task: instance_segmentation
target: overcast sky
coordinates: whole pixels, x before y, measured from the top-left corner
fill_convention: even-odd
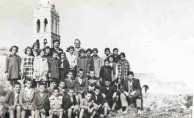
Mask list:
[[[86,48],[91,47],[91,48],[98,47],[102,56],[105,47],[110,47],[111,49],[115,47],[119,48],[121,52],[126,52],[126,55],[131,65],[131,69],[135,72],[143,72],[154,73],[157,78],[168,81],[184,80],[188,86],[193,85],[194,73],[194,0],[55,0],[56,8],[59,12],[60,16],[60,25],[61,47],[66,50],[67,46],[73,45],[74,39],[79,38],[82,43],[82,47]],[[0,0],[0,46],[9,47],[12,45],[16,45],[20,46],[20,52],[27,46],[33,42],[32,37],[32,18],[34,9],[37,5],[39,0]]]

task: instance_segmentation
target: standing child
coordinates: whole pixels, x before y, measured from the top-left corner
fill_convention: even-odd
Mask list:
[[[38,56],[38,57],[34,59],[34,70],[33,77],[37,83],[38,82],[43,81],[44,82],[49,81],[47,79],[48,69],[49,71],[48,65],[48,61],[46,57],[45,56],[45,52],[46,51],[42,50],[41,49],[40,56]]]
[[[93,118],[96,113],[96,111],[95,111],[98,106],[97,103],[96,105],[92,99],[92,92],[87,92],[85,98],[82,99],[80,103],[80,107],[81,111],[80,109],[80,114],[79,118]]]
[[[118,64],[117,62],[116,71],[116,76],[118,79],[118,83],[122,85],[123,85],[123,82],[127,79],[128,75],[127,75],[130,70],[130,66],[129,62],[124,58],[126,58],[125,53],[122,53],[120,54],[121,60],[119,60]]]
[[[98,50],[99,49],[95,48],[93,50],[93,58],[94,64],[93,68],[94,66],[95,77],[99,78],[100,70],[103,65],[103,63],[102,58],[101,58],[96,54],[98,54]]]
[[[113,56],[112,55],[108,57],[108,59],[110,63],[110,68],[111,66],[113,70],[112,77],[112,81],[115,81],[116,79],[116,64],[113,60]]]
[[[85,55],[85,50],[83,49],[81,49],[79,55],[77,62],[77,71],[80,71],[78,70],[83,69],[84,73],[84,77],[88,77],[86,76],[89,75],[90,65],[88,57],[87,59]]]
[[[73,71],[69,71],[67,75],[67,79],[66,77],[65,81],[67,89],[71,88],[75,88],[75,81],[73,75]]]
[[[75,118],[77,118],[79,114],[79,105],[76,99],[75,94],[74,88],[69,88],[68,90],[68,94],[64,97],[64,101],[65,101],[63,105],[63,109],[66,111],[64,111],[68,118],[72,118],[73,115]]]
[[[112,74],[113,70],[110,66],[109,64],[110,64],[109,60],[107,59],[103,62],[105,63],[103,67],[101,68],[100,73],[100,81],[102,86],[106,85],[105,84],[106,79],[108,81],[112,81]]]
[[[8,110],[9,114],[9,118],[15,118],[15,114],[16,114],[16,118],[21,118],[22,103],[21,98],[21,94],[20,92],[21,88],[21,84],[17,82],[14,84],[14,91],[7,93],[7,94],[4,100],[4,107]]]
[[[52,57],[48,59],[49,71],[50,76],[49,74],[49,80],[52,81],[52,79],[56,79],[54,80],[59,81],[59,65],[58,52],[54,51],[53,54],[53,56]]]
[[[88,77],[88,86],[89,84],[88,88],[89,92],[91,90],[94,90],[95,85],[96,86],[100,86],[99,80],[95,77],[95,74],[93,70],[92,71],[91,69],[90,74]]]
[[[120,59],[120,55],[118,54],[119,52],[118,48],[114,48],[113,51],[113,60],[115,63],[119,63],[118,62]]]
[[[12,53],[7,57],[6,56],[6,60],[5,71],[7,80],[10,81],[11,85],[13,85],[16,81],[21,79],[21,59],[17,54],[19,48],[16,46],[12,46],[9,51]]]
[[[27,54],[23,57],[22,62],[22,79],[24,79],[28,78],[33,79],[33,75],[34,69],[33,64],[34,66],[34,59],[32,51],[32,48],[31,47],[27,47],[25,50],[25,54]]]
[[[40,83],[39,88],[39,92],[37,92],[34,96],[32,107],[33,108],[34,116],[31,117],[34,118],[40,118],[41,115],[41,118],[45,118],[48,113],[49,109],[50,109],[49,106],[49,95],[45,90],[45,84]]]
[[[62,118],[63,116],[63,110],[62,106],[64,102],[63,100],[64,100],[62,95],[59,94],[59,89],[57,87],[53,88],[53,90],[52,94],[49,98],[49,103],[50,107],[49,114],[49,118],[53,118],[54,116],[58,116],[58,118]]]
[[[30,111],[32,116],[33,116],[33,112],[31,112],[32,110],[32,102],[34,98],[35,93],[36,93],[35,89],[32,88],[33,80],[32,80],[28,78],[25,80],[25,89],[24,87],[21,91],[22,109],[23,107],[22,112],[22,118],[26,118],[26,111]]]
[[[67,59],[69,63],[70,67],[70,70],[73,71],[74,78],[76,75],[76,70],[77,62],[77,58],[75,54],[74,55],[75,48],[73,46],[69,46],[71,47],[67,48],[67,53],[68,51],[67,55]]]
[[[94,66],[93,57],[90,55],[92,55],[92,51],[89,47],[86,51],[86,58],[88,58],[89,64],[89,69],[92,70],[93,70],[93,64]]]
[[[106,58],[107,60],[110,55],[111,55],[110,48],[105,48],[104,53],[105,55],[103,57],[104,61]]]
[[[59,60],[60,70],[59,68],[60,72],[59,70],[60,74],[60,80],[65,80],[66,77],[69,70],[69,62],[67,60],[65,52],[64,52],[60,54],[60,62]]]
[[[45,52],[45,57],[50,58],[52,57],[51,50],[49,46],[47,46],[44,48]]]

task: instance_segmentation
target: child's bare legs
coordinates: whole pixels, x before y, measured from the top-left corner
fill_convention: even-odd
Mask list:
[[[80,103],[80,102],[82,98],[82,97],[81,93],[78,93],[76,97],[78,103]]]
[[[72,118],[72,109],[70,107],[67,112],[69,113],[67,113],[68,117],[68,118]]]
[[[16,118],[21,118],[21,106],[16,106]]]
[[[60,111],[59,114],[59,118],[63,118],[63,111]]]
[[[34,113],[34,117],[35,116],[34,118],[38,118],[40,117],[39,114],[40,113],[37,109]]]
[[[104,111],[104,115],[107,115],[108,111],[109,109],[110,111],[110,108],[108,104],[109,103],[104,103],[103,107]]]
[[[15,114],[14,110],[9,110],[9,117],[11,118],[15,118],[14,115]]]
[[[26,110],[22,110],[22,117],[20,118],[25,118],[26,112]]]
[[[53,111],[51,109],[49,112],[49,118],[52,118],[53,116]]]
[[[31,118],[35,118],[35,111],[33,110],[31,110]]]
[[[81,109],[80,113],[79,118],[83,118],[84,113],[84,109]]]
[[[45,114],[41,113],[41,118],[46,118]]]

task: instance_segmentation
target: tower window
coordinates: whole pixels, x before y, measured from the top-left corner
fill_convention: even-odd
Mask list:
[[[37,23],[37,33],[41,32],[40,31],[40,20],[38,18]]]
[[[46,18],[44,20],[44,32],[48,31],[47,30],[47,26],[48,22]]]

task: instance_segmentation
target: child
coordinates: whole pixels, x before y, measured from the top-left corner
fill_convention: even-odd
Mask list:
[[[50,58],[52,57],[51,50],[49,46],[46,46],[44,49],[45,53],[45,57]]]
[[[53,56],[52,57],[48,59],[49,71],[50,76],[49,74],[49,80],[52,81],[51,79],[56,79],[54,80],[59,81],[59,63],[58,54],[55,50],[53,53]]]
[[[59,84],[59,87],[58,87],[60,95],[64,96],[65,94],[66,96],[66,82],[63,80],[61,80]]]
[[[112,81],[115,81],[116,79],[116,64],[113,60],[113,56],[112,55],[108,57],[108,59],[110,63],[110,68],[111,66],[113,70],[112,77]]]
[[[88,58],[89,64],[90,71],[91,70],[93,70],[93,64],[94,66],[93,57],[91,56],[92,52],[92,51],[89,47],[86,51],[86,58]]]
[[[20,89],[21,91],[21,84],[17,82],[14,84],[14,91],[7,93],[7,94],[4,100],[4,107],[8,110],[9,114],[9,118],[15,118],[15,114],[16,114],[16,118],[20,118],[21,116],[22,105],[21,96]]]
[[[16,82],[21,79],[21,59],[17,54],[19,48],[16,46],[12,46],[9,51],[12,53],[8,56],[6,58],[5,71],[7,80],[10,81],[11,86],[12,85]]]
[[[25,50],[25,52],[26,56],[24,58],[23,56],[22,63],[22,67],[21,65],[22,69],[22,79],[24,79],[28,78],[33,79],[33,75],[34,67],[33,68],[34,63],[34,59],[32,51],[32,48],[31,47],[27,47]]]
[[[45,90],[49,93],[49,96],[52,95],[53,88],[56,87],[58,82],[57,81],[53,79],[54,80],[50,81],[50,87]]]
[[[106,80],[108,81],[112,81],[112,74],[113,70],[112,69],[109,65],[110,64],[108,59],[107,59],[104,61],[105,65],[101,68],[100,73],[100,81],[102,86],[106,85],[104,84]]]
[[[33,52],[32,56],[33,54],[34,58],[37,58],[38,57],[40,52],[39,51],[38,49],[32,49],[32,54]]]
[[[26,111],[31,111],[32,109],[32,103],[34,96],[36,92],[35,89],[32,88],[33,81],[31,79],[27,78],[25,81],[25,87],[26,88],[22,89],[21,93],[22,107],[23,108],[22,111],[22,118],[26,118]],[[33,111],[31,114],[33,115]]]
[[[60,60],[59,62],[60,66],[60,70],[59,68],[60,72],[59,70],[60,74],[60,80],[65,80],[67,74],[69,70],[69,62],[67,60],[66,55],[64,52],[60,54]]]
[[[95,76],[95,74],[93,70],[92,71],[91,69],[90,74],[88,77],[88,81],[89,87],[88,88],[89,90],[93,90],[95,86],[100,86],[100,84],[98,80]]]
[[[75,94],[74,88],[70,88],[68,89],[68,93],[64,98],[64,102],[65,100],[63,107],[64,105],[63,109],[65,110],[65,114],[67,114],[68,118],[72,118],[72,116],[73,116],[77,117],[79,114],[78,115],[79,111],[79,104],[78,104],[76,99]]]
[[[34,118],[39,118],[40,114],[42,118],[45,118],[46,114],[47,115],[50,108],[49,107],[49,95],[45,90],[45,84],[41,83],[40,82],[39,88],[39,92],[37,92],[34,96],[32,107],[34,112],[34,116],[31,117]]]
[[[95,75],[95,77],[99,78],[99,76],[100,70],[103,65],[103,62],[101,58],[96,54],[98,54],[98,50],[99,49],[95,48],[93,50],[93,58],[94,66],[93,64]]]
[[[88,86],[88,82],[87,77],[86,79],[83,75],[84,71],[81,69],[80,68],[78,75],[75,79],[75,92],[76,92],[78,96],[78,100],[79,102],[81,98],[82,100],[82,96],[83,96],[86,91],[87,93]]]
[[[48,67],[48,61],[46,57],[45,56],[45,51],[43,50],[41,50],[40,54],[41,55],[36,58],[34,58],[34,68],[33,79],[34,77],[35,81],[40,82],[41,81],[45,81],[43,82],[47,81],[47,76],[49,68]]]
[[[113,62],[118,63],[118,62],[120,59],[120,55],[117,53],[119,52],[118,48],[114,48],[113,51]]]
[[[90,116],[90,118],[93,118],[96,113],[95,110],[98,106],[97,103],[96,105],[92,99],[92,93],[91,92],[87,92],[85,98],[82,99],[80,103],[80,109],[81,109],[79,118],[87,118],[85,117],[89,118],[87,117]]]
[[[49,114],[49,118],[53,118],[54,115],[56,115],[59,117],[57,118],[62,118],[63,116],[63,111],[62,106],[64,102],[63,100],[63,96],[59,94],[59,89],[57,87],[53,88],[53,90],[52,94],[49,98],[49,101],[50,105],[49,103],[50,107]]]
[[[117,63],[116,70],[116,76],[118,79],[118,83],[122,85],[124,83],[122,82],[126,80],[128,76],[127,75],[130,70],[130,66],[129,62],[124,58],[126,58],[125,53],[121,53],[120,56],[121,60]]]
[[[107,104],[108,102],[108,107],[111,108],[112,111],[116,110],[115,109],[116,104],[118,101],[119,95],[117,95],[117,90],[115,86],[116,85],[110,85],[110,81],[106,80],[105,81],[105,86],[103,86],[101,87],[101,91],[103,96],[106,100]]]
[[[62,50],[59,46],[60,46],[60,41],[58,40],[54,40],[53,43],[53,48],[50,49],[52,55],[54,51],[55,53],[55,51],[59,53],[59,54],[63,52],[63,48]]]
[[[69,71],[67,75],[67,79],[66,77],[65,81],[67,89],[71,88],[75,88],[75,81],[73,77],[73,71]]]
[[[68,51],[67,55],[67,59],[69,63],[70,67],[70,70],[73,71],[74,77],[76,76],[76,70],[77,62],[77,58],[75,54],[74,55],[75,48],[73,46],[69,46],[71,47],[67,48],[67,53]]]
[[[79,69],[83,69],[84,73],[84,75],[82,76],[87,77],[88,74],[89,76],[90,65],[88,57],[87,59],[85,55],[85,50],[83,49],[81,49],[79,55],[79,57],[77,61],[77,71],[79,71]]]
[[[105,99],[101,93],[100,92],[100,87],[98,86],[97,85],[94,89],[94,94],[92,95],[92,99],[94,102],[94,103],[98,105],[96,109],[98,113],[99,113],[101,117],[104,116],[108,117],[107,116],[108,110],[110,110],[110,109]]]
[[[104,53],[105,55],[103,57],[104,61],[106,59],[111,55],[110,48],[105,48]]]

